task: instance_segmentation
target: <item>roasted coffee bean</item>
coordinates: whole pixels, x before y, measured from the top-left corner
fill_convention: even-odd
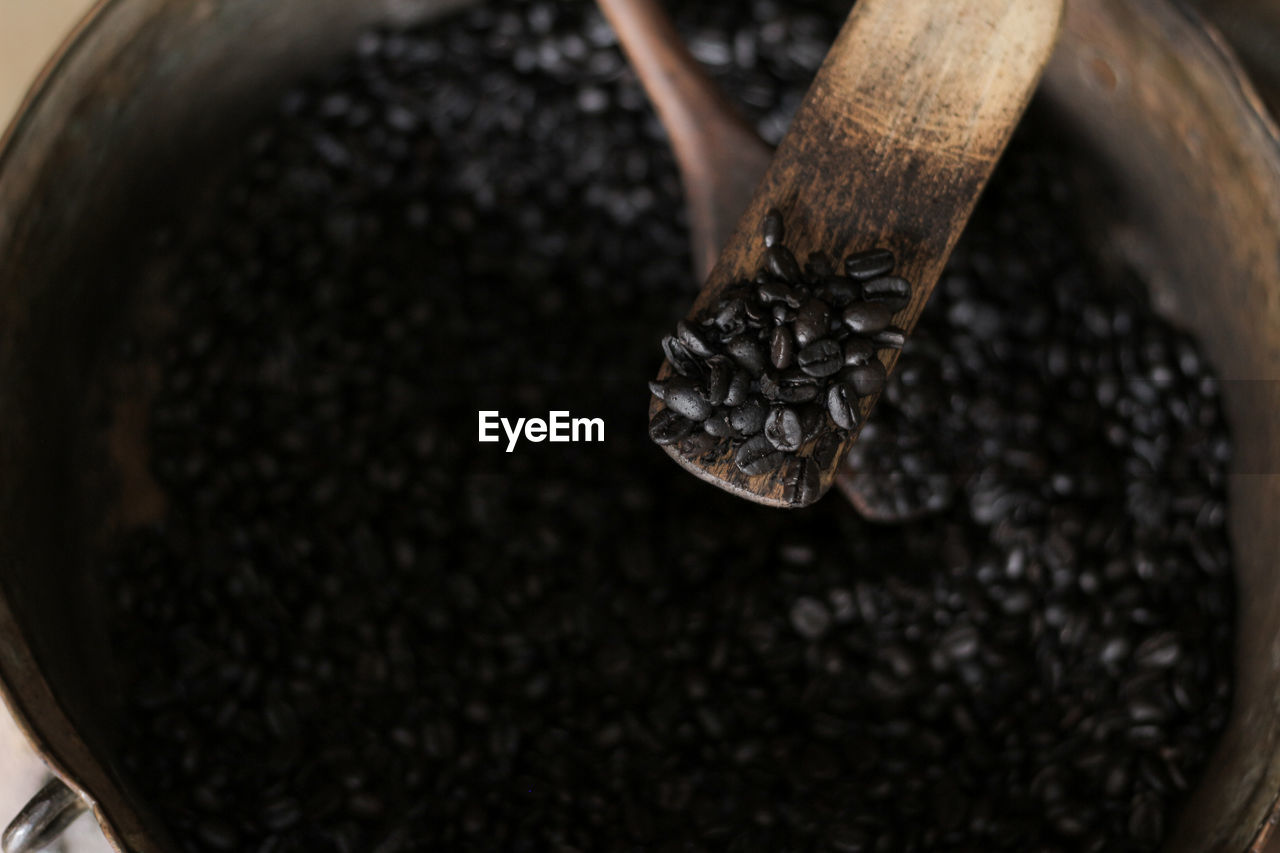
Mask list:
[[[840,371],[844,364],[841,345],[830,339],[822,339],[809,344],[797,354],[797,363],[802,371],[806,374],[813,377],[823,377],[830,376]]]
[[[793,283],[801,280],[802,274],[799,266],[792,252],[781,244],[769,247],[765,253],[765,260],[768,271],[784,281]],[[798,307],[798,304],[794,304],[790,307]]]
[[[727,407],[737,407],[746,401],[751,389],[751,375],[744,370],[735,370],[729,383],[728,389],[721,404]]]
[[[702,424],[704,432],[709,435],[719,438],[727,438],[736,437],[737,432],[731,425],[728,414],[715,413],[706,419]]]
[[[820,299],[811,297],[801,305],[794,322],[794,331],[796,343],[802,348],[825,336],[829,331],[831,319],[831,311],[829,305]]]
[[[901,310],[909,304],[911,295],[911,285],[905,279],[895,276],[882,276],[862,282],[861,295],[866,300],[880,302],[894,312]]]
[[[842,308],[861,296],[861,286],[857,281],[847,277],[831,276],[823,276],[815,287],[815,293],[818,297],[836,308]]]
[[[784,306],[794,309],[799,307],[802,301],[802,296],[800,292],[785,282],[777,279],[769,279],[757,285],[757,293],[761,301],[774,306],[771,310],[776,314],[780,309],[779,303]]]
[[[752,476],[764,474],[776,469],[784,462],[785,454],[777,449],[771,441],[763,435],[759,435],[744,442],[736,453],[736,465],[742,472]]]
[[[676,372],[684,377],[697,377],[701,372],[701,362],[683,343],[673,336],[668,336],[662,340],[662,347],[666,358]]]
[[[834,423],[844,430],[852,431],[857,428],[861,420],[860,410],[858,404],[858,393],[852,385],[844,382],[840,382],[829,386],[826,398],[827,411]]]
[[[658,380],[650,380],[649,385],[650,394],[660,400],[664,400],[665,396],[666,383]]]
[[[722,303],[715,317],[716,326],[724,336],[735,336],[742,333],[746,329],[747,305],[742,299],[731,299]]]
[[[765,369],[765,358],[760,345],[754,341],[744,338],[735,338],[726,344],[725,349],[738,365],[753,377],[760,377]]]
[[[795,347],[795,339],[790,329],[784,326],[774,327],[771,337],[770,352],[770,360],[774,367],[780,370],[790,366],[794,355]]]
[[[736,370],[730,360],[722,356],[716,356],[705,361],[704,366],[705,377],[700,389],[703,397],[711,406],[718,406],[726,403],[731,383]]]
[[[840,375],[841,381],[851,386],[856,394],[860,397],[877,394],[884,388],[887,377],[887,372],[882,362],[876,357],[864,364],[848,367],[841,371]]]
[[[792,506],[799,507],[807,506],[818,500],[821,494],[820,471],[817,465],[810,459],[793,458],[788,463],[782,477],[783,487],[783,499]]]
[[[887,249],[877,248],[851,254],[845,258],[844,268],[847,275],[857,280],[868,280],[891,273],[895,264],[895,259],[893,253]]]
[[[713,407],[705,398],[698,385],[692,380],[681,376],[677,376],[668,381],[664,400],[668,408],[691,420],[699,422],[706,419],[713,411]]]
[[[802,445],[804,430],[799,415],[795,409],[785,406],[776,406],[769,412],[764,427],[764,436],[776,449],[786,452],[797,450]]]
[[[873,343],[878,347],[883,348],[900,349],[904,346],[906,339],[906,334],[904,330],[894,327],[890,327],[875,333],[872,337]]]
[[[878,302],[859,301],[851,304],[845,308],[842,317],[844,324],[855,333],[865,335],[873,335],[887,328],[892,318],[892,312],[885,304]]]
[[[766,213],[762,223],[761,231],[764,245],[770,248],[781,243],[785,235],[784,221],[780,212],[775,208],[770,208]]]
[[[809,382],[783,381],[778,386],[774,399],[784,403],[809,403],[819,398],[820,390],[817,384]]]
[[[705,340],[684,320],[677,322],[676,331],[676,337],[686,348],[692,354],[701,358],[710,358],[714,352]]]
[[[845,341],[843,347],[843,361],[846,366],[856,366],[865,365],[875,358],[875,346],[867,338],[854,336]]]
[[[752,397],[729,413],[729,421],[732,428],[742,435],[751,436],[757,434],[762,430],[769,411],[768,406],[759,397]]]
[[[652,417],[649,424],[649,436],[656,444],[663,445],[675,444],[685,437],[696,428],[696,423],[669,408],[664,408]]]

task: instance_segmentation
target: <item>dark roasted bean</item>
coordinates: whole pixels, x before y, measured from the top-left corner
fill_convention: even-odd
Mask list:
[[[667,384],[665,399],[666,406],[678,414],[695,421],[703,421],[711,414],[713,407],[705,398],[698,386],[693,380],[683,377],[673,377]]]
[[[841,346],[832,339],[822,339],[809,344],[797,354],[797,362],[801,370],[806,374],[813,377],[824,377],[832,375],[840,371],[844,364]]]
[[[779,467],[785,459],[785,454],[777,450],[772,443],[765,436],[761,435],[750,439],[741,445],[736,455],[736,463],[738,468],[745,473],[753,476],[767,473]]]
[[[854,336],[845,341],[843,347],[843,361],[846,366],[859,366],[869,363],[875,356],[875,347],[868,339]]]
[[[768,406],[759,397],[752,397],[729,413],[729,421],[734,430],[743,435],[750,436],[757,434],[763,429],[765,421],[768,415]]]
[[[791,506],[798,507],[808,506],[818,500],[821,494],[820,469],[811,459],[793,458],[788,463],[783,475],[783,497]]]
[[[785,281],[794,283],[801,280],[802,274],[799,266],[794,256],[789,249],[782,245],[775,245],[767,249],[765,253],[765,260],[768,271]],[[796,304],[791,307],[798,307]]]
[[[761,233],[765,247],[772,247],[781,243],[785,235],[784,221],[780,212],[775,208],[770,208],[766,213],[762,223]]]
[[[833,422],[842,429],[853,431],[859,425],[861,417],[857,399],[858,395],[855,389],[848,383],[840,382],[829,386],[826,399],[827,410]]]
[[[709,358],[715,353],[697,331],[690,326],[687,321],[682,320],[677,323],[676,330],[676,337],[693,355],[703,358]]]
[[[829,330],[831,318],[831,311],[828,305],[820,299],[811,297],[803,303],[797,313],[794,323],[794,332],[797,345],[802,348],[825,336]]]
[[[737,433],[731,425],[728,414],[724,414],[716,413],[707,418],[702,425],[705,432],[709,435],[719,438],[726,438],[735,437]]]
[[[890,310],[896,312],[904,308],[909,304],[911,295],[911,287],[909,282],[899,276],[882,276],[862,282],[861,294],[864,299],[879,302],[886,305]]]
[[[850,304],[845,308],[842,317],[844,324],[852,331],[858,334],[872,335],[887,328],[892,318],[892,312],[884,303],[861,301]]]
[[[668,407],[660,411],[651,418],[649,426],[649,436],[656,444],[663,445],[675,444],[690,433],[696,426],[695,422],[677,413]]]
[[[704,362],[705,374],[701,389],[703,397],[711,406],[718,406],[725,403],[733,376],[736,371],[732,363],[726,358],[722,356],[716,356]]]
[[[895,264],[895,259],[893,253],[887,249],[877,248],[854,253],[846,257],[844,263],[844,268],[847,275],[853,278],[861,280],[871,279],[892,272]]]
[[[879,393],[885,385],[887,374],[885,367],[879,359],[874,358],[864,364],[846,368],[840,373],[841,380],[851,385],[857,395],[861,397]]]
[[[751,387],[751,375],[744,370],[735,370],[731,379],[726,393],[722,402],[726,407],[737,407],[747,400]]]
[[[662,346],[666,358],[676,372],[685,377],[693,377],[699,375],[701,363],[689,349],[674,336],[669,336],[663,339]]]
[[[774,327],[771,337],[770,352],[770,360],[774,367],[780,370],[790,366],[794,355],[795,345],[795,339],[790,329],[784,326]]]
[[[877,332],[872,336],[872,340],[875,345],[882,348],[900,349],[904,346],[906,339],[906,334],[904,330],[894,327],[890,327]]]
[[[769,279],[757,285],[757,293],[761,301],[767,304],[780,303],[791,308],[798,308],[802,301],[802,295],[793,287],[784,281]]]
[[[759,377],[765,370],[765,357],[759,344],[746,338],[736,338],[726,344],[726,350],[736,363],[754,377]]]
[[[795,409],[785,406],[776,406],[769,412],[764,427],[764,436],[778,450],[789,452],[798,449],[802,444],[804,429],[799,416]]]
[[[825,276],[819,280],[815,292],[818,297],[836,308],[842,308],[861,296],[861,287],[857,282],[846,277],[832,276]]]

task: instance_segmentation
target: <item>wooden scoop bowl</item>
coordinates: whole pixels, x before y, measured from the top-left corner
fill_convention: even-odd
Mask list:
[[[949,0],[945,3],[901,3],[890,0],[859,0],[837,36],[793,122],[712,269],[688,316],[696,319],[715,306],[725,290],[752,278],[765,259],[760,224],[775,209],[785,222],[786,246],[800,259],[818,251],[837,260],[852,252],[880,247],[894,252],[897,274],[913,284],[911,302],[893,317],[894,325],[910,334],[976,201],[1028,103],[1051,52],[1062,15],[1062,0]],[[653,24],[664,19],[650,0],[600,0],[651,93],[680,93],[683,82],[692,94],[682,112],[655,97],[677,149],[690,198],[695,232],[715,233],[714,212],[700,226],[698,210],[724,211],[754,176],[741,153],[761,145],[751,134],[725,132],[734,122],[708,120],[705,138],[698,139],[699,116],[706,118],[717,102],[680,68],[680,50],[639,47],[650,35],[671,46],[673,36]],[[856,427],[818,455],[814,440],[795,451],[802,465],[787,464],[765,474],[747,475],[735,463],[736,443],[726,438],[690,457],[675,444],[663,448],[680,464],[699,477],[737,495],[769,506],[794,507],[811,504],[829,489],[857,433]],[[889,372],[895,367],[897,349],[882,349],[878,355]],[[877,395],[860,399],[858,423],[865,422]],[[656,396],[650,405],[651,418],[665,407]],[[658,379],[671,377],[672,366],[664,360]]]

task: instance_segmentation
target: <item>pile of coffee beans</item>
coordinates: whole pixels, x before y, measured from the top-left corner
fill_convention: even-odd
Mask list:
[[[764,260],[754,279],[728,287],[714,307],[690,323],[682,320],[661,345],[675,377],[650,384],[651,393],[665,404],[650,420],[650,436],[658,445],[676,445],[688,459],[724,451],[701,435],[690,438],[695,429],[734,448],[735,465],[746,475],[766,474],[786,464],[795,469],[790,497],[794,505],[807,505],[819,497],[819,472],[831,464],[842,440],[861,424],[860,400],[881,391],[888,375],[876,352],[884,347],[901,348],[906,334],[890,325],[894,313],[908,305],[912,286],[903,278],[891,275],[896,261],[888,249],[869,249],[846,256],[839,276],[830,257],[814,252],[802,268],[785,244],[783,215],[771,208],[762,224]],[[814,453],[801,456],[799,450],[814,441]]]
[[[1094,261],[1075,231],[1076,171],[1057,128],[1033,117],[1013,142],[858,444],[860,470],[876,483],[862,498],[911,523],[872,524],[835,496],[794,513],[754,506],[689,477],[649,441],[643,385],[654,370],[654,343],[682,317],[694,294],[679,178],[661,129],[592,3],[511,0],[414,30],[366,34],[349,60],[287,97],[278,114],[246,141],[243,163],[205,211],[169,234],[171,336],[129,341],[130,356],[159,364],[162,382],[151,409],[152,470],[170,499],[164,520],[123,535],[103,557],[123,693],[118,768],[187,852],[400,853],[407,851],[691,851],[1154,850],[1169,832],[1227,717],[1234,607],[1223,488],[1230,448],[1211,371],[1187,337],[1152,313],[1140,284]],[[816,2],[691,0],[676,11],[694,50],[772,140],[795,106],[845,11]],[[477,410],[533,417],[557,408],[606,420],[605,443],[479,444]]]

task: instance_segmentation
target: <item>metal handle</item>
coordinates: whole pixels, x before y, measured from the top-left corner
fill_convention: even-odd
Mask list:
[[[54,843],[62,833],[87,807],[84,801],[61,780],[54,778],[38,791],[5,830],[0,840],[0,847],[4,853],[34,853]]]

